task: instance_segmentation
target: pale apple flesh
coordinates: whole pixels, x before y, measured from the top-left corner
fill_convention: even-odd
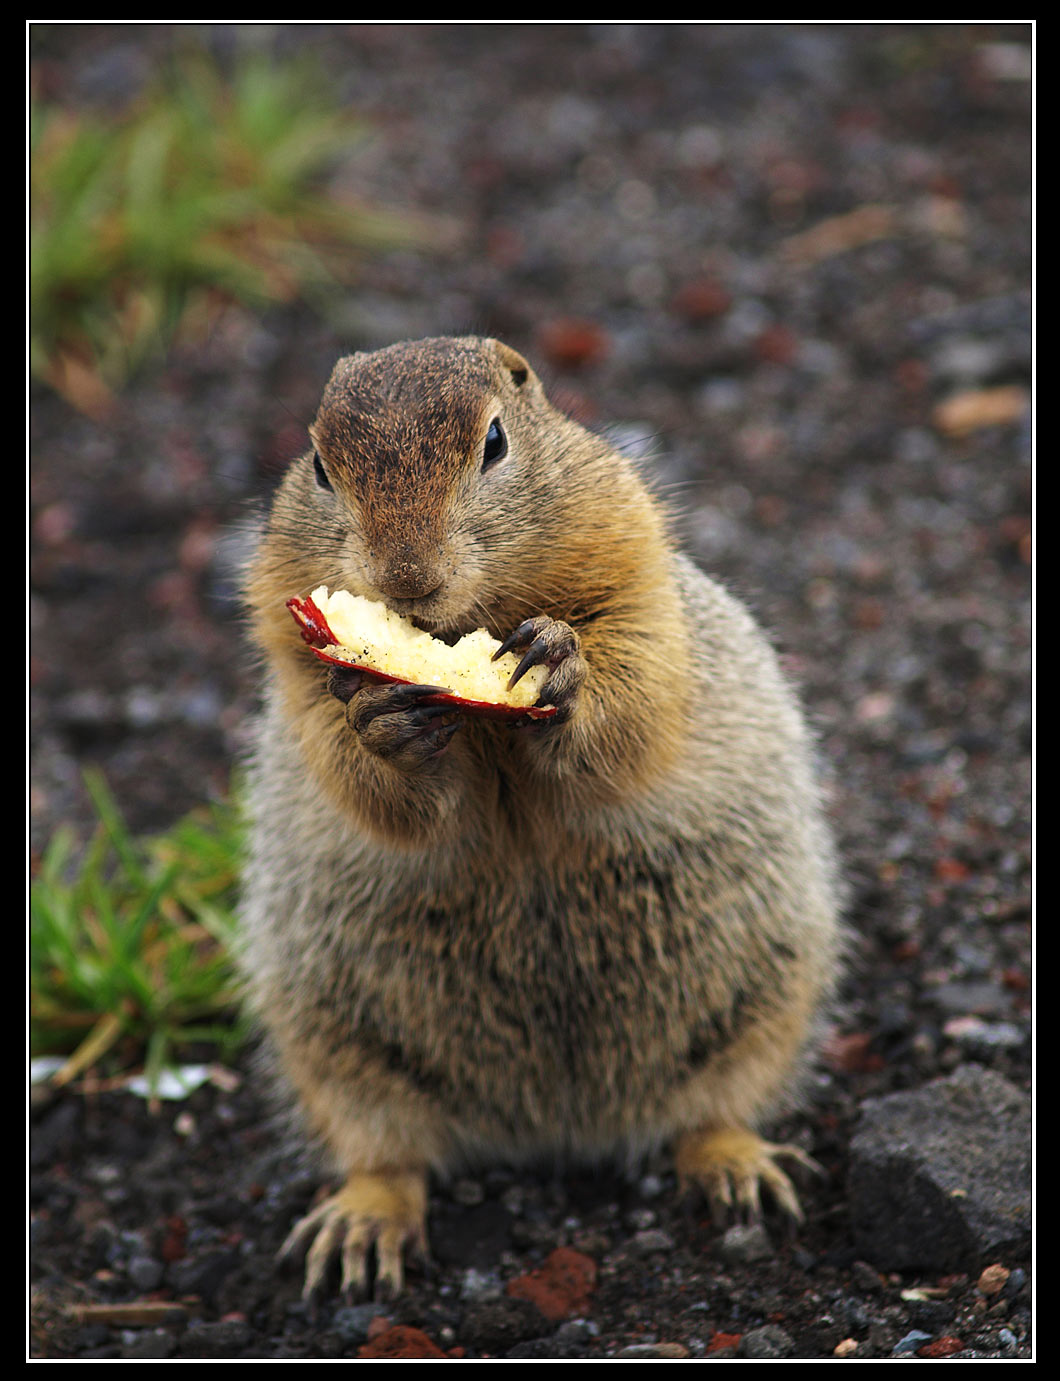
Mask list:
[[[509,689],[508,682],[520,662],[519,654],[508,652],[493,660],[501,644],[482,628],[465,635],[452,646],[422,630],[380,602],[321,586],[308,597],[289,599],[286,605],[301,628],[302,636],[320,659],[335,665],[356,668],[377,679],[410,684],[445,687],[447,692],[424,698],[424,703],[453,704],[455,709],[503,718],[523,717],[542,718],[555,714],[555,706],[537,704],[550,671],[543,665],[533,666]]]

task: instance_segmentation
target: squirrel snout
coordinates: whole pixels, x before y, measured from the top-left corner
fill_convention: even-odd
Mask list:
[[[435,566],[426,564],[413,559],[391,561],[380,565],[374,574],[376,587],[383,596],[395,600],[423,599],[434,593],[443,583],[444,577]]]

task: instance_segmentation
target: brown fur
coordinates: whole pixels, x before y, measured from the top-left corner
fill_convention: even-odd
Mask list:
[[[338,362],[310,434],[332,490],[315,479],[312,453],[294,462],[277,495],[248,578],[248,602],[269,675],[249,793],[254,820],[244,899],[245,961],[258,1009],[309,1119],[351,1184],[448,1170],[470,1157],[612,1152],[678,1140],[683,1172],[714,1192],[755,1198],[759,1178],[785,1199],[769,1146],[747,1161],[747,1192],[710,1158],[708,1133],[752,1128],[789,1096],[837,968],[834,868],[802,718],[769,647],[745,610],[677,553],[662,510],[626,459],[552,408],[525,360],[500,342],[470,338],[412,343]],[[469,718],[434,757],[398,741],[399,714],[359,715],[379,691],[357,691],[348,707],[327,690],[327,672],[302,643],[284,602],[322,583],[381,599],[447,636],[482,625],[502,639],[529,616],[546,615],[565,631],[550,685],[563,710],[556,723],[521,730]],[[323,1219],[347,1253],[346,1283],[362,1279],[365,1241],[393,1239],[393,1222],[357,1229],[348,1198]],[[482,445],[492,419],[500,417],[510,445],[506,458],[483,470]],[[390,1248],[383,1283],[401,1285]],[[319,1284],[325,1246],[309,1274]]]

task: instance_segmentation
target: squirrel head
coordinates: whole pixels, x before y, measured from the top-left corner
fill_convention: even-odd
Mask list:
[[[341,532],[341,568],[330,579],[355,592],[377,599],[435,629],[460,631],[481,621],[487,607],[501,603],[506,590],[525,607],[536,548],[539,557],[546,513],[556,507],[555,469],[564,454],[563,434],[582,430],[549,406],[537,377],[521,354],[493,338],[463,337],[407,342],[341,359],[334,369],[309,432],[315,452],[301,460],[300,500],[313,505],[317,523]]]
[[[608,443],[553,407],[527,361],[513,349],[492,338],[462,337],[406,342],[339,360],[309,431],[313,449],[294,461],[281,483],[249,571],[248,596],[266,626],[276,620],[276,637],[296,648],[298,638],[284,601],[323,585],[380,601],[437,635],[461,634],[482,626],[500,638],[533,612],[572,622],[595,617],[641,585],[649,592],[657,574],[644,552],[663,552],[665,520],[631,464]]]

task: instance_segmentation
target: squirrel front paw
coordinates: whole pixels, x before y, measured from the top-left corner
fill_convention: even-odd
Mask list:
[[[541,615],[523,621],[501,644],[491,660],[497,661],[505,652],[521,652],[523,656],[508,682],[510,690],[532,666],[545,665],[550,671],[538,700],[539,705],[556,705],[557,714],[547,721],[538,721],[537,725],[554,725],[568,718],[572,712],[577,695],[587,677],[588,667],[581,653],[579,636],[569,624]]]
[[[321,1292],[334,1257],[341,1258],[341,1289],[350,1299],[368,1296],[370,1267],[374,1255],[374,1298],[393,1298],[404,1286],[404,1252],[427,1254],[426,1213],[427,1193],[425,1175],[419,1171],[352,1174],[341,1189],[296,1223],[280,1250],[281,1259],[289,1258],[307,1246],[303,1295],[306,1300]]]
[[[451,705],[431,705],[422,703],[425,698],[444,692],[443,687],[398,683],[378,683],[371,681],[360,671],[332,668],[328,681],[329,692],[345,704],[346,722],[368,752],[406,771],[422,769],[443,753],[461,724]]]

